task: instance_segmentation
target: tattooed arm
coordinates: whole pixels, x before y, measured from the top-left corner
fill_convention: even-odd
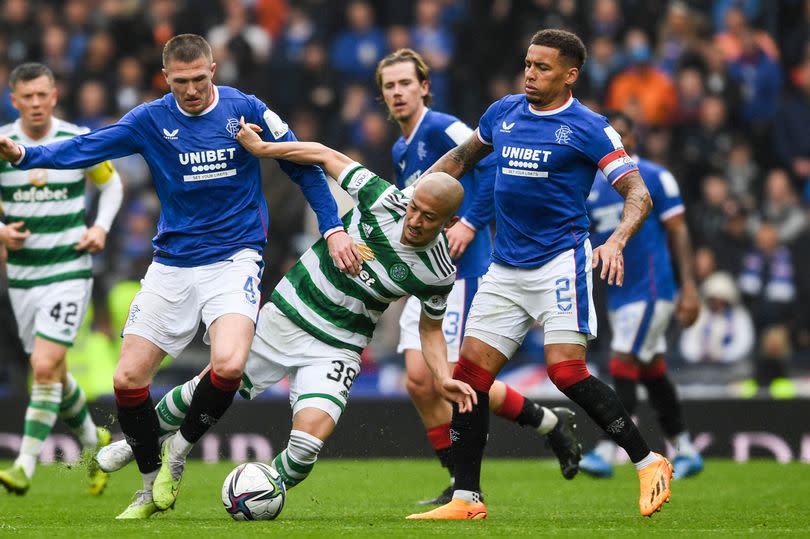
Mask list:
[[[607,277],[608,284],[622,286],[624,269],[622,250],[628,241],[639,229],[652,208],[652,200],[641,176],[637,171],[633,171],[621,178],[614,184],[614,188],[625,199],[621,221],[613,233],[604,244],[595,249],[593,253],[593,268],[597,267],[601,260],[602,266],[600,276],[603,280]]]
[[[473,169],[476,164],[487,155],[492,152],[492,146],[484,143],[480,140],[477,129],[466,141],[450,150],[433,164],[423,175],[433,172],[444,172],[458,179],[468,172]]]

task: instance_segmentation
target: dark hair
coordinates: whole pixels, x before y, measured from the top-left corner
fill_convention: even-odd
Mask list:
[[[587,57],[586,47],[580,38],[574,33],[558,29],[545,29],[537,32],[532,36],[530,44],[545,46],[559,50],[560,56],[565,57],[572,61],[574,65],[577,69],[581,69]]]
[[[604,114],[608,121],[611,125],[617,121],[624,122],[627,126],[627,127],[631,132],[634,128],[634,122],[630,116],[624,112],[616,110],[608,110]]]
[[[52,82],[54,82],[54,75],[50,68],[40,63],[32,62],[24,63],[14,68],[9,76],[9,85],[13,91],[14,88],[17,82],[22,81],[30,81],[45,76]]]
[[[414,65],[417,78],[420,84],[425,81],[429,81],[429,68],[427,64],[419,53],[409,48],[402,48],[386,56],[378,63],[375,74],[376,83],[381,93],[382,91],[382,70],[386,67],[399,63],[409,62]],[[424,105],[429,106],[432,101],[432,93],[428,92],[423,98]]]
[[[199,58],[203,57],[210,61],[214,61],[211,48],[207,41],[202,37],[196,34],[180,34],[170,39],[165,45],[163,51],[162,58],[164,69],[171,60],[175,60],[186,63],[190,63]]]

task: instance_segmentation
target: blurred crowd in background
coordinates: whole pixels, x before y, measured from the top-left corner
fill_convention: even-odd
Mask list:
[[[215,82],[256,94],[289,123],[299,140],[317,140],[351,155],[385,178],[393,178],[390,148],[400,132],[388,118],[374,82],[375,65],[387,53],[405,46],[419,50],[430,66],[435,109],[457,115],[474,128],[488,104],[506,94],[522,92],[523,59],[529,38],[537,29],[555,27],[575,31],[587,45],[589,56],[573,93],[594,110],[621,109],[636,119],[640,154],[669,168],[679,180],[697,253],[697,272],[706,304],[696,325],[685,331],[672,328],[670,362],[674,377],[687,387],[710,387],[694,394],[789,397],[810,392],[810,270],[810,230],[810,0],[399,0],[4,0],[0,12],[0,124],[16,119],[6,80],[11,69],[24,61],[42,61],[56,73],[60,96],[57,116],[94,129],[115,121],[139,103],[156,99],[168,90],[160,70],[163,43],[180,32],[200,33],[211,42],[217,67]],[[114,299],[122,283],[137,282],[151,260],[151,240],[160,210],[146,165],[138,155],[116,161],[127,193],[104,253],[96,256],[96,290],[88,334],[115,341],[128,302]],[[273,162],[266,162],[264,180],[271,218],[263,290],[268,291],[317,234],[302,195]],[[395,346],[398,331],[395,313],[387,317],[366,357],[366,371],[383,392],[401,390]],[[18,389],[26,360],[17,347],[10,308],[3,308],[0,387]],[[541,335],[532,335],[514,363],[513,383],[523,388],[543,381]],[[204,364],[208,352],[198,343],[165,370],[166,383],[173,384]],[[597,367],[610,348],[605,319],[591,357]],[[99,350],[84,351],[78,343],[73,362],[88,364],[101,373]]]

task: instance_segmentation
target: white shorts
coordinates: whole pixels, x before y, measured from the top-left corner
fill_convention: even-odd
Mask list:
[[[67,346],[72,346],[79,328],[83,321],[90,301],[92,288],[92,279],[74,279],[26,289],[14,288],[9,289],[10,300],[18,326],[18,333],[25,351],[30,354],[33,350],[34,340],[36,336]]]
[[[457,279],[448,297],[446,313],[443,322],[443,329],[447,345],[447,357],[449,362],[454,363],[458,361],[459,352],[464,333],[464,327],[472,300],[478,288],[479,278]],[[421,351],[421,339],[419,333],[418,326],[421,313],[421,303],[417,297],[411,296],[407,301],[400,318],[400,338],[397,352],[402,353],[406,350],[414,350]]]
[[[312,407],[322,410],[331,416],[336,425],[345,408],[353,382],[360,371],[360,354],[354,351],[335,347],[318,340],[295,324],[271,302],[262,307],[257,328],[245,369],[240,394],[244,398],[250,400],[287,376],[289,380],[290,401],[293,416],[303,408]]]
[[[495,348],[509,359],[518,348],[535,321],[543,327],[547,342],[583,344],[596,337],[597,321],[592,298],[592,255],[590,242],[586,240],[583,245],[559,255],[539,268],[521,269],[492,263],[473,300],[466,326],[465,337],[472,336]]]
[[[141,284],[141,288],[131,303],[128,317],[122,335],[138,335],[148,340],[173,357],[177,357],[195,336],[201,320],[205,323],[206,331],[204,342],[209,343],[207,329],[216,319],[225,314],[242,314],[255,322],[259,310],[260,296],[259,286],[263,267],[261,255],[255,250],[245,249],[220,262],[198,267],[182,267],[168,266],[152,261]]]
[[[666,342],[665,335],[674,311],[674,304],[670,301],[658,300],[653,302],[641,301],[627,304],[615,310],[608,312],[613,335],[611,343],[612,350],[622,353],[635,355],[641,362],[648,363],[657,354],[666,352]]]

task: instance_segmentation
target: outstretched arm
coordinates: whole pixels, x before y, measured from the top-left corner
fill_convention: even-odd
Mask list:
[[[141,137],[133,126],[130,117],[126,116],[120,122],[69,139],[44,145],[24,147],[4,136],[0,136],[0,159],[8,161],[19,168],[26,170],[33,168],[58,169],[80,169],[92,167],[100,162],[140,152],[141,146]]]
[[[271,143],[265,142],[257,135],[263,130],[257,124],[245,123],[243,116],[240,120],[241,129],[237,134],[237,140],[253,155],[257,157],[266,157],[284,160],[304,165],[320,165],[332,178],[337,178],[342,170],[353,161],[346,156],[319,143],[305,142],[283,142]],[[359,251],[350,236],[339,229],[337,233],[326,233],[325,238],[330,254],[338,269],[352,275],[358,275],[363,261]]]
[[[251,154],[257,157],[280,159],[304,165],[319,165],[333,178],[337,178],[346,166],[354,162],[351,158],[322,144],[313,142],[281,142],[271,143],[265,142],[256,134],[263,130],[255,124],[246,123],[242,117],[240,121],[241,128],[236,138]]]
[[[442,327],[442,320],[433,319],[427,316],[422,311],[419,322],[419,330],[423,356],[428,367],[435,379],[442,395],[446,399],[459,405],[459,412],[464,413],[471,410],[473,405],[477,403],[477,397],[474,390],[467,384],[452,378],[447,358],[447,346]]]
[[[622,219],[617,227],[605,243],[593,251],[593,268],[597,267],[601,260],[602,266],[600,276],[603,280],[607,277],[608,284],[622,286],[624,272],[622,251],[628,241],[640,228],[652,208],[652,200],[641,175],[635,170],[618,179],[614,185],[615,190],[620,193],[625,200],[623,208]]]
[[[476,130],[466,141],[450,150],[430,167],[425,173],[438,172],[444,172],[458,179],[468,172],[482,159],[487,155],[492,152],[492,146],[486,144],[481,141]]]

